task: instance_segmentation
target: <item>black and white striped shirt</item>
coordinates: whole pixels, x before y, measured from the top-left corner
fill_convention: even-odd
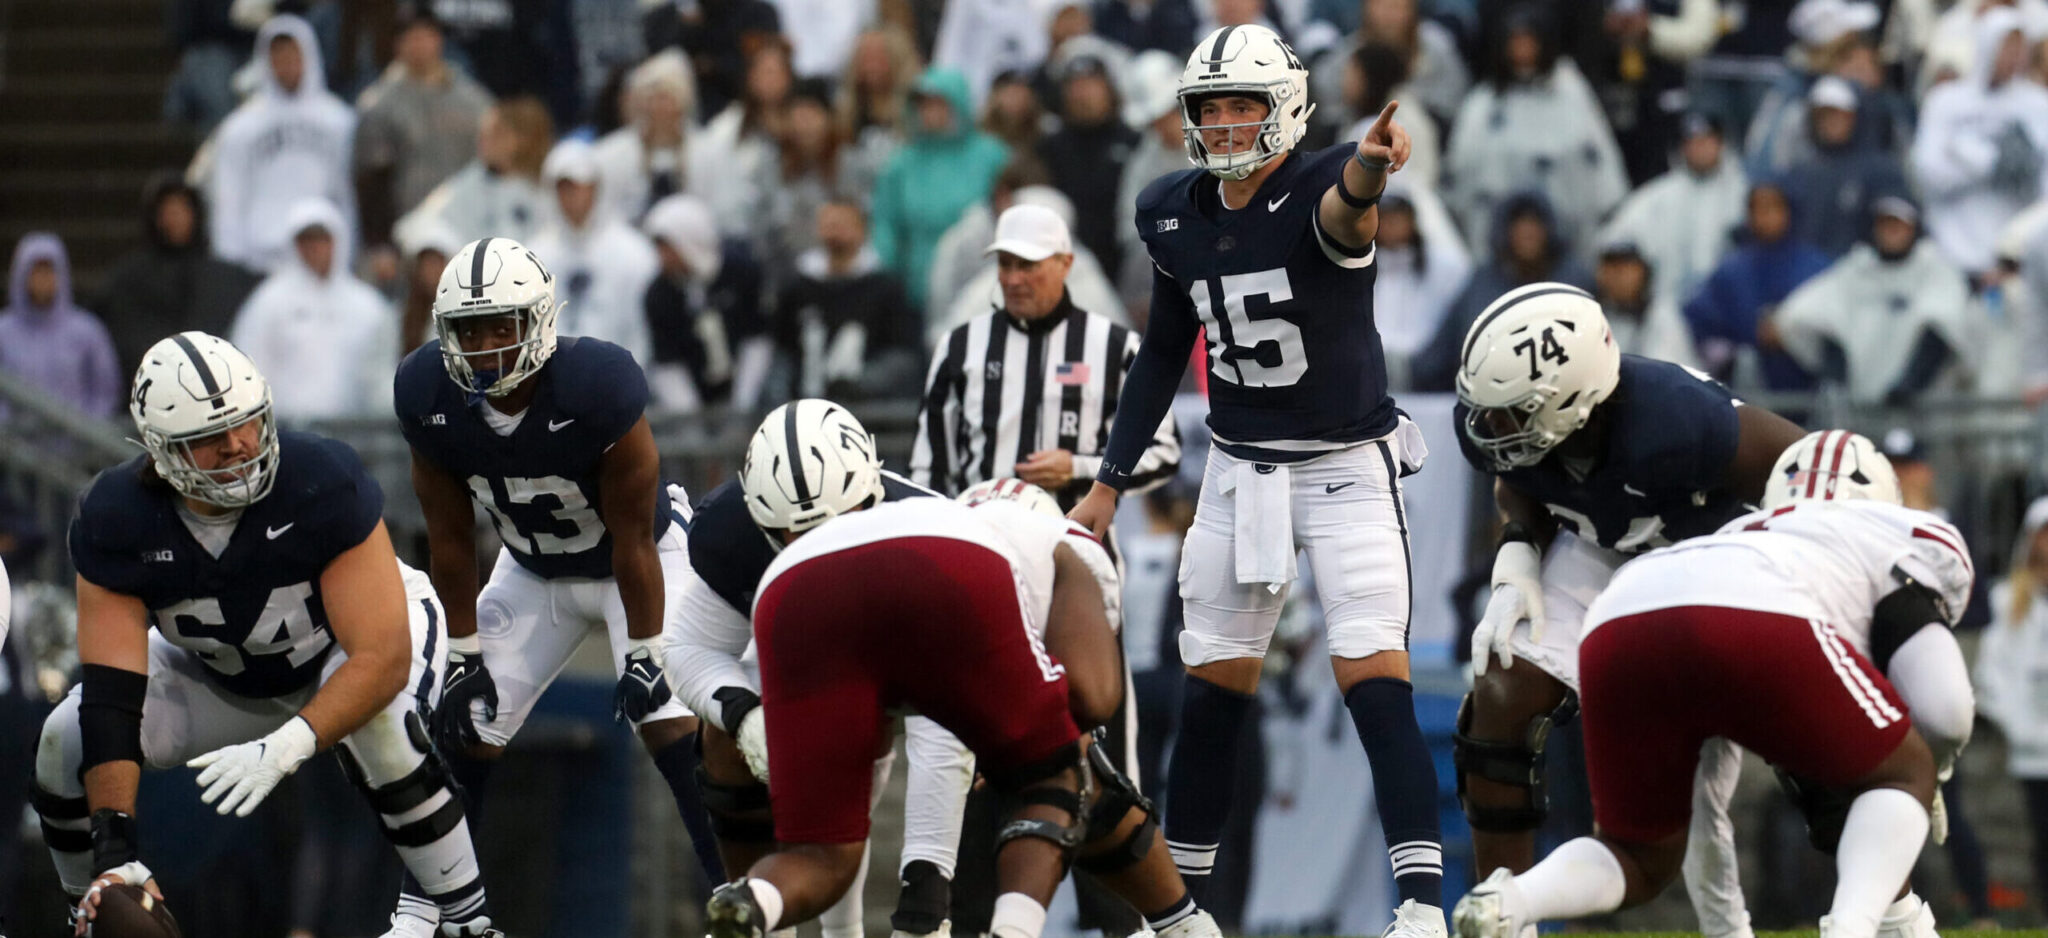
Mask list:
[[[928,375],[919,428],[910,466],[912,479],[950,496],[988,479],[1016,476],[1015,466],[1037,450],[1064,449],[1074,454],[1073,482],[1053,495],[1068,509],[1087,491],[1101,465],[1123,380],[1139,348],[1140,335],[1101,316],[1085,313],[1064,296],[1059,307],[1043,318],[1026,323],[998,310],[955,328],[936,349]],[[1177,471],[1182,445],[1171,413],[1160,424],[1132,473],[1131,493],[1165,483]]]

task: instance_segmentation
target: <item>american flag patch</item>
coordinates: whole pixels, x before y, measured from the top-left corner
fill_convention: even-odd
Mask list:
[[[1063,386],[1080,386],[1088,383],[1090,376],[1089,366],[1084,362],[1076,362],[1070,361],[1060,363],[1056,366],[1054,374],[1056,383]]]

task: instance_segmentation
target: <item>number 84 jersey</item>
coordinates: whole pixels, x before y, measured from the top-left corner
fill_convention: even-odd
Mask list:
[[[1293,462],[1390,433],[1398,416],[1389,395],[1382,347],[1374,322],[1373,291],[1376,274],[1373,248],[1349,249],[1321,230],[1318,207],[1323,194],[1339,180],[1356,144],[1342,144],[1319,151],[1291,153],[1264,181],[1249,203],[1236,209],[1223,206],[1219,180],[1196,168],[1161,177],[1139,194],[1135,221],[1155,265],[1153,315],[1176,319],[1148,330],[1148,337],[1192,333],[1196,324],[1206,329],[1212,430],[1219,446],[1232,455],[1261,462]]]
[[[405,357],[395,379],[394,403],[404,436],[417,454],[461,481],[490,516],[517,564],[543,579],[612,577],[612,541],[599,516],[599,468],[602,455],[641,419],[650,396],[644,374],[629,352],[611,343],[585,337],[562,337],[549,361],[529,380],[539,383],[535,396],[509,436],[496,432],[473,407],[444,371],[439,340],[429,342]],[[656,497],[654,536],[664,536],[671,519],[668,499]]]

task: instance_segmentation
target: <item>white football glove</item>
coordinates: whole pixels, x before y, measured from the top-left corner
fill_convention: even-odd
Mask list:
[[[1516,625],[1525,619],[1530,623],[1531,641],[1540,642],[1545,627],[1541,581],[1541,555],[1535,545],[1524,541],[1510,541],[1500,545],[1492,573],[1493,592],[1472,637],[1471,660],[1474,677],[1482,676],[1489,666],[1488,656],[1497,656],[1502,669],[1512,667],[1511,639]]]
[[[217,749],[188,761],[188,767],[204,769],[196,780],[203,788],[202,801],[216,806],[217,813],[247,817],[275,787],[316,752],[319,743],[316,734],[304,718],[295,716],[280,728],[262,739]]]
[[[753,775],[765,785],[769,780],[768,747],[765,731],[764,709],[756,705],[743,717],[735,734],[735,740]]]

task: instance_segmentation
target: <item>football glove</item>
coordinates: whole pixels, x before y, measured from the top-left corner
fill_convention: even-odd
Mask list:
[[[1472,637],[1471,652],[1474,677],[1483,675],[1489,666],[1488,657],[1496,655],[1503,669],[1511,667],[1513,659],[1511,640],[1516,625],[1526,619],[1530,624],[1531,641],[1540,642],[1544,631],[1543,595],[1540,582],[1541,556],[1536,546],[1525,541],[1513,540],[1502,544],[1497,553],[1492,575],[1493,592]]]
[[[614,715],[617,722],[636,724],[669,701],[672,694],[659,659],[655,653],[659,638],[629,639],[631,649],[625,657],[625,666],[616,686],[614,698]]]
[[[318,750],[317,735],[303,717],[295,716],[280,728],[262,739],[217,749],[190,760],[187,767],[203,769],[196,782],[203,788],[202,802],[215,805],[217,813],[247,817],[285,777],[293,772]]]
[[[450,637],[448,659],[440,703],[433,713],[435,735],[445,750],[464,751],[481,743],[471,703],[480,702],[484,721],[489,722],[497,717],[498,697],[494,682],[485,665],[480,640],[474,635],[462,637]]]
[[[735,740],[753,775],[765,785],[769,780],[768,745],[765,733],[765,710],[756,706],[742,718],[735,734]]]

